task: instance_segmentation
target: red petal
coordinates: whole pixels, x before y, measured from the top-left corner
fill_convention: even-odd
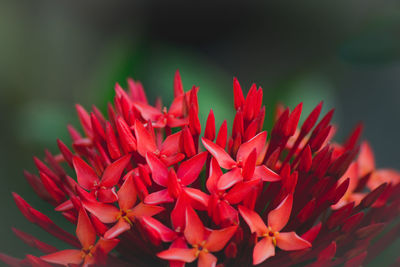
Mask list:
[[[80,158],[74,155],[73,159],[73,163],[77,177],[78,183],[84,188],[90,191],[93,187],[94,183],[98,183],[99,179],[95,171],[84,161]]]
[[[189,185],[195,181],[199,175],[204,165],[207,158],[207,152],[203,152],[181,163],[177,172],[177,177],[182,180],[182,184],[186,186]]]
[[[112,239],[118,236],[124,232],[128,231],[131,227],[131,225],[125,220],[121,218],[120,218],[117,223],[104,234],[104,238],[107,239]]]
[[[236,184],[227,194],[225,197],[225,201],[226,200],[231,204],[237,204],[241,202],[251,191],[254,188],[260,184],[260,180],[251,180],[253,181],[249,181],[241,183]]]
[[[122,173],[129,162],[131,158],[131,156],[129,155],[125,155],[125,156],[107,166],[102,176],[102,178],[100,184],[101,186],[110,187],[114,186],[114,185],[118,184],[119,181]]]
[[[208,205],[209,201],[209,195],[198,189],[194,188],[187,187],[185,188],[184,189],[185,193],[189,196],[191,201],[191,206],[192,204],[193,208],[200,210],[207,210]]]
[[[84,249],[87,249],[95,243],[96,239],[96,233],[90,220],[87,214],[84,209],[80,209],[79,212],[78,221],[76,230],[76,234],[81,244]]]
[[[101,189],[97,190],[97,197],[100,202],[105,203],[113,203],[117,201],[118,199],[117,193],[115,192],[115,188],[104,188],[106,189],[100,188]]]
[[[215,158],[212,158],[211,161],[210,165],[209,176],[206,182],[206,186],[209,192],[212,193],[217,193],[218,189],[217,187],[217,183],[219,179],[223,174]]]
[[[253,265],[256,265],[261,263],[270,257],[274,256],[275,254],[275,248],[273,244],[272,243],[272,239],[267,237],[263,238],[255,245],[253,253]]]
[[[242,174],[244,180],[249,180],[253,177],[255,169],[257,157],[256,149],[253,149],[253,150],[249,155],[245,161],[244,164]]]
[[[167,187],[168,177],[168,170],[166,166],[152,153],[148,152],[146,155],[146,160],[152,173],[152,177],[155,183],[162,186]]]
[[[174,202],[174,198],[172,198],[169,194],[167,189],[162,189],[164,190],[157,191],[146,196],[147,197],[143,200],[145,204],[154,205],[165,203],[169,203]]]
[[[218,230],[212,230],[209,236],[205,245],[205,246],[208,250],[212,252],[216,252],[222,250],[235,233],[237,229],[237,225],[233,226],[232,226]]]
[[[183,230],[185,226],[186,218],[186,209],[188,205],[188,202],[187,197],[185,193],[182,193],[178,198],[175,204],[175,206],[171,213],[171,221],[173,229],[177,231],[177,229]]]
[[[127,79],[130,95],[133,101],[148,103],[147,98],[142,85],[140,82],[135,82],[133,79],[129,78]]]
[[[219,179],[217,186],[219,190],[225,190],[231,187],[237,183],[243,180],[243,178],[242,173],[240,168],[234,168],[234,169],[222,175]]]
[[[268,229],[264,222],[259,215],[255,212],[243,206],[239,206],[239,211],[241,215],[248,225],[249,226],[252,233],[257,233],[257,236],[261,236],[265,233],[268,232]]]
[[[147,152],[153,152],[157,150],[157,147],[155,141],[153,137],[145,128],[141,122],[137,120],[134,126],[135,134],[137,141],[137,148],[138,152],[141,156],[145,157]]]
[[[130,218],[145,216],[153,216],[163,211],[164,209],[163,207],[150,205],[140,203],[134,207],[131,211],[127,212],[127,216]]]
[[[263,131],[248,141],[244,143],[240,146],[236,157],[238,162],[240,161],[245,162],[249,155],[253,150],[254,149],[256,149],[257,155],[258,156],[263,149],[264,148],[267,136],[267,132]]]
[[[147,231],[151,231],[156,232],[163,242],[170,242],[174,240],[177,236],[175,231],[173,231],[161,223],[157,220],[151,217],[147,216],[144,216],[140,218],[140,223],[144,226]]]
[[[135,104],[134,102],[134,107],[138,110],[145,121],[157,121],[160,116],[162,116],[162,112],[157,109],[147,104],[143,103],[136,102]]]
[[[170,135],[166,137],[164,141],[161,146],[160,153],[162,155],[170,156],[175,154],[179,152],[179,143],[181,132],[180,130],[179,132]]]
[[[263,181],[272,182],[280,181],[281,179],[280,175],[276,173],[264,165],[259,166],[255,167],[254,178],[261,178]]]
[[[120,211],[119,209],[112,205],[97,202],[83,201],[83,206],[94,215],[101,221],[104,223],[112,223],[116,221]]]
[[[195,249],[175,248],[171,248],[169,249],[161,252],[157,254],[158,257],[162,259],[169,260],[174,260],[188,262],[192,262],[198,257],[195,255],[196,251]]]
[[[100,237],[100,238],[96,244],[95,248],[98,249],[98,248],[102,250],[104,253],[108,254],[119,242],[119,240],[117,239],[104,239]]]
[[[199,253],[198,265],[196,266],[201,267],[215,267],[217,262],[217,259],[213,254],[204,252],[203,251]]]
[[[175,74],[174,81],[174,97],[176,97],[180,96],[184,94],[184,91],[179,70],[177,70]]]
[[[311,244],[307,241],[298,236],[295,232],[289,232],[287,233],[281,233],[276,237],[277,245],[280,249],[288,251],[295,250],[299,250],[311,247]]]
[[[132,175],[127,175],[127,177],[125,181],[121,187],[118,192],[118,203],[121,210],[125,210],[125,211],[131,208],[132,208],[136,201],[137,194],[135,188],[135,186]]]
[[[269,212],[268,217],[268,226],[272,228],[274,232],[275,231],[280,231],[287,223],[289,219],[292,207],[293,200],[293,196],[294,195],[290,194],[273,210]]]
[[[64,265],[66,266],[70,264],[80,264],[83,260],[80,250],[69,249],[42,256],[41,257],[42,260],[52,263]]]
[[[204,138],[202,138],[202,142],[204,146],[216,159],[221,167],[225,169],[232,169],[236,164],[236,163],[223,148]]]
[[[190,207],[189,206],[186,210],[186,226],[184,232],[185,237],[188,242],[193,245],[197,245],[201,244],[204,240],[204,236],[205,230],[204,226],[200,219],[194,210]]]

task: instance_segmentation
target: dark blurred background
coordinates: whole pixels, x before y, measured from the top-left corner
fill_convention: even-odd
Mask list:
[[[339,127],[336,140],[342,141],[357,122],[363,121],[365,125],[364,137],[370,141],[376,154],[377,166],[400,168],[399,156],[400,112],[400,1],[345,0],[331,1],[271,1],[236,4],[231,1],[205,2],[194,4],[183,1],[166,1],[159,3],[152,1],[55,1],[47,0],[25,1],[2,1],[0,3],[0,117],[2,125],[0,140],[1,200],[1,236],[0,251],[21,257],[26,253],[34,252],[15,238],[10,228],[15,226],[54,244],[63,246],[26,221],[16,208],[10,192],[17,191],[36,208],[49,211],[51,207],[41,202],[32,192],[21,173],[24,169],[35,171],[32,155],[44,157],[44,147],[56,152],[56,137],[68,142],[66,123],[78,125],[73,103],[80,103],[88,109],[94,104],[104,110],[108,101],[112,100],[114,83],[118,81],[125,87],[125,79],[129,76],[142,81],[151,100],[160,95],[168,104],[172,97],[172,83],[175,70],[179,68],[186,91],[194,84],[200,86],[199,100],[204,121],[209,110],[213,108],[219,123],[225,118],[232,120],[232,79],[235,75],[247,91],[253,81],[264,88],[264,99],[267,106],[267,116],[271,117],[277,100],[293,108],[299,102],[304,102],[304,113],[308,112],[322,99],[325,103],[324,111],[336,107],[335,122]],[[51,217],[73,230],[71,226],[54,213],[47,212]]]

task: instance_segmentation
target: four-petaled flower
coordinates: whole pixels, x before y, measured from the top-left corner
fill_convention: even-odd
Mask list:
[[[168,260],[176,260],[186,262],[192,262],[198,258],[198,266],[201,267],[215,266],[217,262],[217,258],[210,252],[216,252],[222,250],[235,233],[238,225],[228,227],[218,230],[210,230],[205,227],[196,213],[190,206],[186,210],[186,226],[184,232],[185,239],[193,248],[171,248],[157,254],[158,257]]]
[[[249,226],[252,233],[256,233],[257,237],[262,239],[255,244],[253,255],[253,264],[259,264],[275,254],[275,247],[277,246],[283,250],[301,250],[312,246],[308,241],[307,241],[298,236],[295,232],[280,232],[285,226],[289,220],[292,207],[293,197],[292,195],[288,195],[275,209],[269,212],[268,217],[268,226],[266,226],[264,222],[257,213],[243,206],[239,206],[239,212]]]
[[[81,264],[85,267],[96,263],[96,259],[103,257],[101,254],[107,255],[120,241],[117,239],[106,239],[100,238],[95,244],[96,238],[96,233],[88,216],[82,207],[79,212],[78,221],[76,231],[77,236],[82,246],[81,250],[74,249],[70,249],[62,250],[57,252],[42,256],[41,259],[48,262],[68,266],[71,264]]]
[[[97,202],[85,200],[83,202],[84,207],[98,218],[103,223],[117,223],[104,234],[104,237],[108,239],[113,238],[130,229],[136,218],[143,216],[152,216],[157,214],[164,210],[163,207],[148,205],[141,203],[135,205],[136,201],[136,192],[132,175],[132,171],[126,175],[125,181],[117,193],[118,195],[118,199],[119,209],[113,205]]]

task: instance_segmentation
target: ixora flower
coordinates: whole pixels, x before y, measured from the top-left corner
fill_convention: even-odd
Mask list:
[[[179,72],[175,72],[174,99],[169,108],[162,107],[159,100],[153,107],[148,101],[141,84],[128,78],[128,91],[116,84],[114,105],[109,104],[107,119],[95,106],[90,114],[80,105],[76,106],[84,135],[71,126],[67,126],[73,143],[69,146],[57,139],[59,152],[54,155],[46,150],[44,161],[34,158],[39,175],[24,172],[27,180],[39,197],[54,206],[52,213],[59,213],[76,226],[75,235],[56,225],[50,218],[30,205],[18,194],[12,193],[18,208],[26,218],[69,246],[60,250],[19,229],[12,229],[20,239],[40,252],[38,256],[28,255],[22,259],[0,253],[0,260],[11,266],[169,266],[177,267],[197,265],[202,267],[215,266],[358,266],[369,263],[394,241],[400,235],[400,173],[391,169],[376,169],[372,148],[365,140],[359,144],[361,126],[357,127],[343,144],[331,142],[336,128],[330,124],[333,114],[333,109],[319,120],[322,102],[306,117],[303,124],[299,125],[302,109],[301,103],[292,110],[280,106],[276,109],[275,122],[270,134],[262,128],[265,115],[262,89],[253,84],[245,98],[237,78],[233,82],[235,118],[229,135],[228,124],[225,120],[217,132],[213,110],[208,114],[203,133],[199,117],[198,86],[184,92]]]

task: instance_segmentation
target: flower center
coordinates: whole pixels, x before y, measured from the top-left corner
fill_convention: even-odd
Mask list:
[[[87,248],[82,248],[81,251],[81,257],[84,258],[87,256],[93,257],[91,256],[93,256],[92,253],[92,249],[95,247],[92,245]]]
[[[196,249],[195,256],[198,257],[201,251],[202,252],[207,253],[209,252],[207,248],[204,247],[204,246],[206,243],[206,241],[202,241],[201,244],[197,244],[193,245],[193,249],[194,248]]]

